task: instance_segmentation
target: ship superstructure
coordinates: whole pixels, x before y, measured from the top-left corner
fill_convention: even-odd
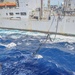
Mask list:
[[[65,11],[75,11],[75,0],[64,0],[65,6]]]
[[[63,4],[60,9],[57,5],[57,7],[51,7],[50,2],[50,0],[46,0],[47,2],[47,6],[45,6],[44,0],[12,0],[14,1],[10,0],[1,0],[0,3],[0,28],[16,29],[24,30],[35,31],[49,33],[68,35],[72,35],[75,36],[75,10],[74,5],[75,7],[75,1],[73,0],[64,0],[64,4]]]

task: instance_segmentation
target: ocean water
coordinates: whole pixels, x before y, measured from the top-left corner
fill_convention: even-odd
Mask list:
[[[46,39],[46,34],[36,33],[27,32],[23,31],[13,30],[4,30],[0,29],[0,75],[75,75],[75,39],[71,37],[60,36],[59,38],[59,36],[54,39],[56,40],[50,41],[48,40],[47,42],[41,45],[41,43],[45,41]],[[39,50],[36,53],[36,51],[38,48]],[[55,35],[50,36],[53,38],[54,36]],[[33,54],[34,53],[36,54]]]

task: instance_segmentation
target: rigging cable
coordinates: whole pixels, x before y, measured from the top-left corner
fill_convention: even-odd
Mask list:
[[[37,48],[35,52],[33,52],[33,55],[37,54],[37,53],[40,49],[42,46],[43,45],[47,42],[48,38],[52,43],[55,39],[57,34],[58,28],[60,17],[60,15],[58,15],[57,19],[57,23],[56,27],[55,36],[52,41],[52,38],[49,36],[51,35],[49,31],[51,28],[53,24],[55,19],[55,15],[53,15],[54,17],[52,21],[47,34],[46,39],[43,43],[40,43],[38,48]]]
[[[46,39],[43,43],[40,43],[38,48],[37,48],[35,52],[33,52],[33,55],[37,54],[37,53],[40,49],[42,46],[43,45],[47,42],[47,41],[49,37],[49,39],[52,43],[52,39],[51,39],[49,30],[50,30],[52,26],[55,19],[55,14],[54,16],[50,26],[47,34]]]
[[[58,29],[59,22],[60,18],[60,16],[58,16],[57,19],[57,23],[56,28],[55,35],[52,41],[54,41],[56,38],[57,33]]]
[[[33,55],[37,54],[37,53],[40,49],[42,46],[43,45],[47,42],[48,38],[51,40],[52,39],[48,36],[51,34],[47,34],[46,39],[43,43],[40,43],[38,48],[37,48],[35,52],[33,52]]]

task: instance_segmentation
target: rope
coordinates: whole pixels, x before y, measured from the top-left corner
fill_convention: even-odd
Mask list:
[[[53,13],[53,17],[54,16],[50,26],[48,30],[48,34],[49,32],[49,31],[51,28],[55,19],[55,15]]]
[[[56,28],[56,32],[55,36],[52,41],[54,41],[56,38],[57,33],[58,29],[59,21],[59,16],[58,16]]]
[[[39,47],[35,50],[37,51],[33,52],[33,56],[34,55],[39,51],[43,44],[44,45],[47,41],[49,37],[49,39],[52,43],[52,40],[50,36],[49,30],[50,30],[53,24],[55,18],[55,14],[54,17],[48,30],[48,32],[46,38],[46,39],[43,43],[39,44]]]
[[[40,43],[38,48],[37,48],[35,52],[33,52],[33,55],[37,54],[37,53],[40,49],[42,46],[43,45],[47,42],[48,39],[48,37],[51,42],[53,40],[50,38],[50,34],[47,34],[46,39],[43,43]]]
[[[50,30],[53,24],[55,18],[55,14],[54,17],[49,28],[48,33],[46,37],[46,39],[43,43],[39,44],[39,46],[33,54],[33,55],[37,54],[38,50],[39,51],[42,46],[43,45],[47,42],[48,38],[49,38],[49,39],[52,43],[55,39],[57,34],[56,35],[55,33],[55,38],[54,36],[53,40],[51,39],[49,30]],[[58,15],[57,22],[56,29],[56,33],[57,33],[58,29],[59,21],[59,17]]]

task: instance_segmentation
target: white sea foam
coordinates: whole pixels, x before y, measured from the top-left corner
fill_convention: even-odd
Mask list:
[[[51,60],[48,60],[48,62],[53,63],[58,67],[60,67],[60,65],[55,62]]]
[[[26,32],[27,35],[39,36],[45,36],[47,34],[35,32]]]
[[[1,31],[0,29],[0,33],[13,34],[14,33],[18,34],[16,33],[21,34],[25,34],[27,35],[38,36],[36,37],[41,36],[47,36],[47,34],[36,32],[31,32],[25,31],[13,30],[3,30]],[[67,42],[72,43],[70,42],[75,42],[75,37],[65,36],[60,35],[56,35],[56,38],[55,35],[51,35],[52,40],[54,38],[56,39],[53,41],[54,43],[57,42]],[[14,39],[20,38],[16,36],[16,35],[14,36],[10,36]],[[0,38],[2,38],[1,35]]]
[[[18,42],[17,45],[21,45],[23,43]]]
[[[3,37],[1,36],[0,36],[1,39]]]
[[[27,46],[31,45],[31,43],[26,43]]]
[[[75,42],[75,37],[65,36],[60,35],[56,35],[56,38],[55,35],[51,35],[51,38],[55,40],[53,41],[54,43],[57,42],[67,42],[71,43]]]
[[[36,57],[34,58],[38,59],[42,59],[43,57],[43,56],[38,54],[34,56]]]
[[[72,75],[75,75],[75,72],[71,72],[74,74]]]
[[[1,46],[5,46],[6,48],[6,45],[1,43],[0,44]]]
[[[73,75],[75,75],[75,72],[73,72]]]
[[[12,39],[16,39],[20,38],[20,36],[12,35],[11,37]]]
[[[71,45],[67,45],[66,43],[66,47],[70,50],[74,50],[74,47]]]
[[[16,44],[12,42],[13,43],[11,43],[7,45],[4,45],[8,48],[12,48],[18,46]]]
[[[13,42],[11,43],[10,43],[6,45],[7,44],[2,44],[0,43],[1,46],[5,46],[7,48],[12,48],[18,46]]]

